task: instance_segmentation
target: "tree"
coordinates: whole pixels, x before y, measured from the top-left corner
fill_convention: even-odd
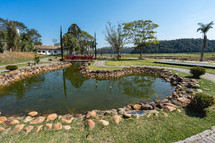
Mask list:
[[[197,32],[201,31],[199,32],[203,33],[203,44],[202,48],[201,53],[200,61],[203,61],[204,51],[206,47],[207,39],[207,35],[206,34],[209,30],[209,29],[213,28],[212,25],[214,24],[213,21],[208,24],[206,24],[198,23],[199,27],[200,26],[197,30]]]
[[[16,41],[19,41],[19,36],[17,32],[18,32],[16,26],[13,21],[10,21],[6,23],[7,25],[7,39],[6,37],[7,45],[7,49],[11,51],[18,51],[17,44],[18,42]]]
[[[69,50],[69,54],[72,55],[74,51],[79,51],[80,49],[80,48],[77,38],[75,37],[70,33],[67,33],[63,35],[63,40],[64,48],[68,49]]]
[[[142,53],[144,49],[145,48],[150,45],[159,43],[159,42],[155,36],[156,31],[153,30],[159,26],[159,25],[154,23],[150,20],[138,20],[131,22],[122,24],[124,25],[123,29],[125,30],[125,35],[129,37],[128,38],[132,39],[132,41],[136,47],[140,52],[140,59],[142,59]]]
[[[4,51],[4,49],[6,41],[6,32],[4,30],[0,30],[0,53],[3,53]]]
[[[20,50],[23,52],[27,52],[32,51],[34,47],[31,39],[27,33],[22,33],[21,36],[21,43]]]
[[[33,29],[27,29],[27,33],[32,40],[33,41],[34,45],[42,45],[42,43],[41,40],[42,42],[41,37],[42,37],[38,32],[37,30]]]
[[[54,46],[60,46],[60,44],[57,39],[53,38],[52,41],[54,44]]]
[[[105,40],[109,43],[111,47],[117,51],[117,60],[120,60],[118,59],[122,56],[120,56],[120,52],[124,45],[125,45],[126,37],[124,34],[122,26],[122,24],[118,23],[117,28],[114,24],[113,26],[109,21],[106,26]]]

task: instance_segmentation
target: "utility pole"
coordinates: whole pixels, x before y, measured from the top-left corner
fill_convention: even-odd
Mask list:
[[[62,38],[62,26],[60,26],[60,38],[61,52],[61,60],[64,61],[63,53],[63,49]]]
[[[97,54],[96,43],[96,33],[94,33],[94,42],[95,46],[94,44],[95,48],[95,60],[97,58]]]

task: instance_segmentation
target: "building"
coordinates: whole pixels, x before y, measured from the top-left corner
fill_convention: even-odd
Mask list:
[[[37,50],[38,48],[37,52],[38,54],[51,55],[60,55],[61,53],[61,46],[57,46],[43,45],[36,45]],[[68,52],[65,48],[64,51],[64,53],[67,53]]]

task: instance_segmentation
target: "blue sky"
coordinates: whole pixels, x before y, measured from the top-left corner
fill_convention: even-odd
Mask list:
[[[105,26],[108,20],[115,25],[118,22],[127,22],[142,19],[146,20],[149,19],[155,23],[159,24],[159,28],[157,30],[157,38],[160,40],[168,40],[182,38],[202,38],[201,34],[196,32],[198,22],[207,23],[214,21],[215,23],[215,0],[0,0],[0,17],[5,19],[14,20],[22,22],[30,28],[36,28],[42,36],[42,42],[46,45],[53,45],[52,39],[54,38],[59,39],[59,28],[61,24],[63,27],[63,33],[67,32],[68,27],[73,23],[77,23],[82,30],[86,31],[92,35],[96,32],[97,34],[97,39],[98,47],[108,46],[108,44],[104,39]],[[208,39],[215,39],[215,25],[214,28],[208,32]]]

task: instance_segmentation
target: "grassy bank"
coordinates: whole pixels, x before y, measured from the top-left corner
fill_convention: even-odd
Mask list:
[[[35,53],[31,52],[11,52],[7,51],[6,54],[0,53],[0,65],[13,64],[22,62],[26,62],[34,59]],[[42,55],[38,55],[42,58],[44,58],[48,56]]]

